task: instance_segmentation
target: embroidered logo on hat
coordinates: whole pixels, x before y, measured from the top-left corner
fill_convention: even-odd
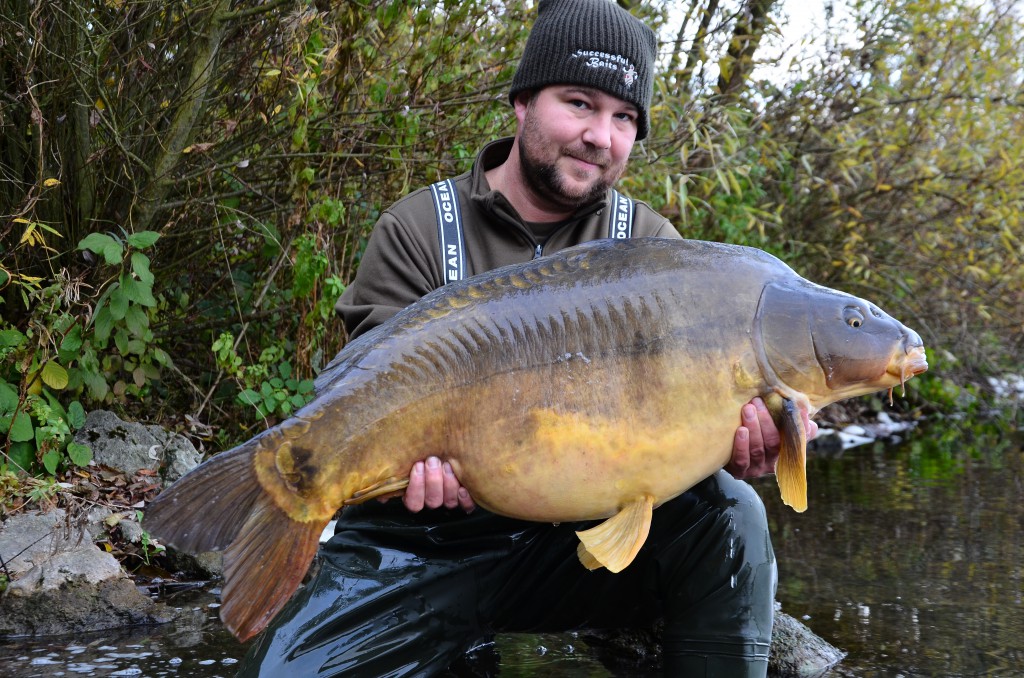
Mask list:
[[[635,81],[637,76],[637,71],[631,65],[624,72],[624,83],[627,87],[631,87]]]

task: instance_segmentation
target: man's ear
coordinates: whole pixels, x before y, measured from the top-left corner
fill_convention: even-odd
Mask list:
[[[513,101],[513,105],[516,115],[520,122],[522,122],[525,116],[525,112],[533,101],[536,95],[536,90],[524,90],[517,93]]]

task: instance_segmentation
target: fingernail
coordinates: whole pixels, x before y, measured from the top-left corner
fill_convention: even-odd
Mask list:
[[[415,463],[412,469],[412,475],[422,475],[424,471],[424,465],[422,461],[420,461]]]
[[[464,500],[468,498],[469,496],[468,490],[465,488],[460,487],[458,491],[458,495],[460,499]]]
[[[441,464],[440,460],[436,457],[429,457],[426,461],[427,468],[431,469],[435,469],[439,468]]]
[[[749,404],[743,406],[742,411],[742,416],[745,421],[751,421],[755,420],[757,415],[755,407]]]
[[[451,463],[445,462],[443,465],[443,470],[446,475],[454,476],[454,472],[450,464]]]
[[[737,433],[736,433],[738,441],[746,441],[749,436],[749,431],[745,428],[742,427],[737,429]]]

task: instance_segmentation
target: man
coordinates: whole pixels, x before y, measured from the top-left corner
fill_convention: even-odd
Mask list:
[[[776,571],[763,506],[750,486],[736,479],[772,472],[778,453],[778,433],[760,400],[743,406],[728,473],[721,471],[655,511],[649,537],[633,563],[620,574],[585,570],[577,560],[575,531],[591,524],[553,525],[511,520],[474,509],[472,497],[442,459],[432,458],[414,464],[402,501],[348,508],[334,538],[322,549],[319,569],[257,643],[242,670],[242,675],[297,675],[419,676],[436,674],[494,631],[552,631],[572,628],[644,625],[665,617],[664,659],[667,676],[765,676],[772,621]],[[463,240],[455,257],[467,276],[608,235],[611,188],[623,173],[634,142],[647,136],[656,40],[650,29],[609,0],[543,0],[509,93],[517,121],[517,136],[485,145],[471,171],[454,179]],[[380,217],[353,283],[336,306],[354,338],[451,279],[452,262],[442,257],[438,221],[443,202],[427,187],[400,200]],[[637,202],[631,226],[633,236],[679,237],[672,224],[645,205]]]

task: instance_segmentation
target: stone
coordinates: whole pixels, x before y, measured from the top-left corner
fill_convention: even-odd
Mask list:
[[[91,632],[129,626],[159,624],[173,620],[173,614],[163,605],[157,604],[140,592],[127,577],[114,577],[93,585],[80,578],[66,580],[58,587],[28,595],[20,595],[10,590],[4,594],[0,608],[0,636],[41,636]]]
[[[76,633],[108,629],[128,625],[161,623],[172,618],[168,611],[140,592],[126,575],[115,557],[96,546],[87,523],[69,520],[64,510],[58,509],[48,512],[27,512],[8,517],[0,528],[0,552],[11,579],[0,600],[0,636],[25,636]]]
[[[178,574],[189,578],[201,580],[209,580],[223,577],[223,554],[219,552],[205,552],[194,554],[169,548],[166,555],[168,563]]]
[[[128,474],[133,474],[143,469],[159,471],[165,487],[198,465],[203,457],[186,437],[169,432],[158,426],[124,421],[110,411],[96,410],[88,414],[84,425],[75,435],[75,442],[89,446],[92,451],[94,463],[105,465]]]
[[[812,632],[808,627],[792,617],[776,610],[769,662],[769,675],[785,678],[816,678],[823,675],[840,662],[846,654]]]
[[[92,541],[92,534],[83,523],[72,524],[62,508],[47,512],[25,512],[8,517],[0,527],[0,555],[4,559],[6,570],[16,582],[26,577],[28,573],[45,567],[58,554],[73,553],[88,548],[98,551]],[[31,578],[38,580],[42,577],[38,572]]]

